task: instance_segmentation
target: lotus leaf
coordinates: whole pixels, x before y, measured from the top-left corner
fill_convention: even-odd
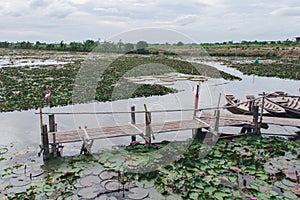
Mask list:
[[[121,183],[115,180],[110,180],[106,182],[104,186],[105,189],[109,191],[118,191],[121,187]]]
[[[79,190],[77,194],[84,199],[91,199],[96,197],[98,193],[96,188],[92,187],[85,187],[87,188],[83,188]]]
[[[129,190],[130,194],[128,194],[128,196],[129,198],[134,200],[138,200],[146,198],[149,194],[149,190],[142,188],[133,188]]]
[[[82,178],[78,179],[79,182],[82,187],[87,187],[91,186],[95,184],[99,184],[100,182],[100,180],[98,176],[93,175],[90,175],[86,176]]]

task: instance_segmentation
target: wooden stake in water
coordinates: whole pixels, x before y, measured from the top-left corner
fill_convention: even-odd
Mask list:
[[[200,86],[199,88],[200,81],[196,86],[196,92],[195,97],[194,110],[193,117],[197,117],[196,116],[198,109],[199,95],[199,90]]]
[[[40,116],[40,122],[41,134],[43,131],[43,120],[42,113],[43,115],[42,110],[42,109],[40,106],[39,110]]]
[[[131,106],[131,124],[135,125],[136,123],[135,108],[135,106]],[[132,136],[131,139],[132,142],[135,142],[136,140],[136,136]]]

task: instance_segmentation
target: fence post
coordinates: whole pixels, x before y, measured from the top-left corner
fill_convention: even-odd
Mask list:
[[[265,92],[263,92],[262,95],[263,95],[262,100],[261,110],[260,117],[260,122],[259,120],[260,126],[262,124],[263,116],[264,107],[265,101]]]
[[[260,133],[258,121],[259,112],[257,111],[259,111],[259,107],[256,105],[254,106],[253,107],[253,119],[254,129],[253,133],[255,134],[259,134]]]
[[[196,92],[195,96],[194,109],[193,117],[197,117],[196,116],[198,110],[199,96],[199,82],[196,86]]]
[[[50,158],[49,147],[49,141],[48,134],[47,125],[43,125],[42,139],[43,143],[42,142],[43,150],[43,159],[45,160]]]
[[[151,144],[151,134],[152,130],[151,129],[151,124],[150,126],[151,122],[151,112],[146,111],[145,113],[146,129],[146,145],[148,148]]]
[[[53,157],[57,157],[58,150],[56,142],[56,131],[57,127],[56,126],[54,114],[50,114],[48,115],[49,119],[49,133],[52,133],[53,143],[51,145],[51,152],[53,155]]]
[[[136,123],[136,119],[135,106],[131,106],[131,124],[135,125]],[[131,142],[135,142],[136,140],[136,136],[131,136]]]

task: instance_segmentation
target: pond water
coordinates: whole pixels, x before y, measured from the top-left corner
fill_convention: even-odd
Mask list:
[[[281,90],[295,95],[299,95],[298,89],[300,86],[300,81],[261,77],[244,75],[235,69],[229,68],[217,62],[206,62],[206,64],[213,66],[220,70],[227,72],[233,75],[241,77],[242,81],[227,81],[223,79],[210,79],[206,82],[202,83],[200,93],[200,107],[215,107],[218,103],[218,97],[221,92],[221,105],[225,104],[224,94],[230,93],[235,95],[240,98],[244,99],[246,94],[252,94],[256,95],[263,92],[272,92]],[[156,96],[145,98],[139,98],[109,102],[83,104],[71,106],[48,108],[43,109],[44,112],[78,112],[82,111],[87,112],[122,111],[129,111],[131,106],[135,105],[137,110],[144,110],[143,104],[146,104],[151,111],[155,110],[190,109],[194,108],[195,85],[198,83],[190,81],[178,81],[172,86],[181,92],[161,96]],[[40,143],[40,125],[38,111],[36,110],[31,110],[27,111],[3,113],[0,114],[0,124],[1,136],[0,145],[5,145],[11,143],[17,143],[20,148],[25,147],[37,147]],[[80,126],[82,127],[86,126],[89,128],[128,124],[130,121],[130,114],[116,114],[112,115],[56,115],[56,121],[58,124],[58,130],[63,130],[76,129]],[[173,120],[192,119],[192,111],[185,112],[153,113],[152,118],[153,123]],[[94,146],[92,151],[97,151],[104,148],[110,148],[116,145],[126,145],[130,143],[130,137],[98,140]],[[165,133],[156,136],[156,141],[169,140],[185,140],[192,137],[192,131],[183,131],[179,132]],[[66,144],[64,154],[69,155],[79,154],[81,143],[75,144]],[[292,133],[297,129],[292,127],[285,127],[271,126],[267,132],[282,133]],[[220,130],[228,133],[238,133],[239,129],[230,127]],[[144,114],[136,114],[137,123],[144,123]],[[45,114],[43,118],[44,123],[49,122]],[[144,141],[141,137],[137,141]]]
[[[34,59],[30,60],[26,59],[20,59],[11,61],[9,58],[3,58],[1,59],[0,60],[0,68],[5,67],[16,67],[33,66],[38,66],[55,65],[62,65],[70,63],[71,62],[67,62],[54,60],[49,59],[45,60]]]

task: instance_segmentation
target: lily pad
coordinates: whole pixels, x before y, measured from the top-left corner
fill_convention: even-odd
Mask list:
[[[79,190],[77,194],[84,199],[91,199],[96,197],[98,193],[97,189],[93,187],[85,187],[87,188],[83,188]]]
[[[111,180],[112,181],[107,181],[104,186],[105,189],[109,191],[117,191],[121,188],[121,184],[117,181]]]
[[[132,193],[130,194],[128,194],[128,196],[129,198],[134,200],[138,200],[146,198],[149,194],[149,191],[147,189],[141,188],[133,188],[128,191]]]
[[[81,178],[78,180],[81,186],[82,185],[84,187],[86,187],[91,186],[95,184],[99,184],[100,182],[100,180],[98,176],[93,175],[90,175],[86,176],[82,178]]]
[[[96,200],[117,200],[117,198],[112,196],[102,195],[101,196],[96,198]]]
[[[117,177],[118,176],[116,172],[112,171],[110,171],[104,170],[106,171],[102,171],[99,175],[99,177],[101,180],[105,180],[112,179],[113,177]]]
[[[26,176],[22,176],[15,178],[11,178],[10,180],[10,184],[14,187],[19,187],[27,185],[31,183],[30,179]]]

